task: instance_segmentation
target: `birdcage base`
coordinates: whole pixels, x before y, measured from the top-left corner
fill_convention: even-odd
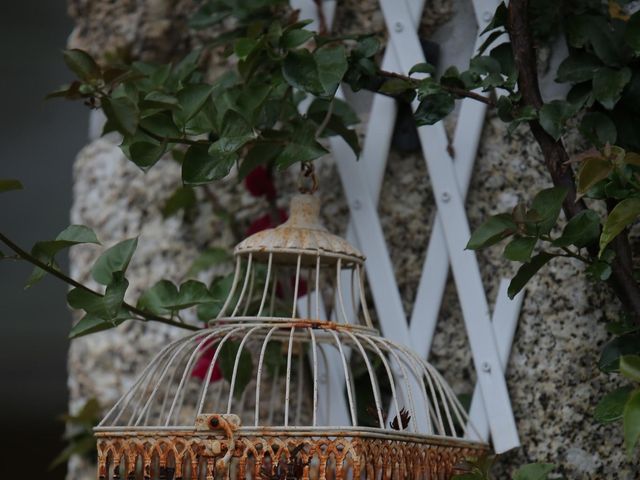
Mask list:
[[[235,438],[233,452],[228,452],[229,441],[226,437],[205,432],[178,430],[157,430],[106,432],[97,432],[98,462],[98,479],[103,480],[119,479],[136,480],[212,480],[216,479],[305,480],[363,479],[370,480],[398,479],[417,480],[445,480],[460,472],[459,466],[461,462],[487,453],[488,446],[479,443],[406,434],[402,432],[395,434],[370,432],[365,429],[360,430],[315,432],[295,431],[286,432],[267,429],[246,432],[238,431]]]

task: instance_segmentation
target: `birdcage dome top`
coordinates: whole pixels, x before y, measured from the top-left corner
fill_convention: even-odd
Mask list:
[[[344,239],[329,232],[322,224],[320,220],[320,202],[317,196],[306,194],[300,194],[293,197],[290,206],[290,215],[288,220],[279,226],[259,232],[247,238],[236,246],[235,251],[236,255],[245,255],[252,254],[255,259],[265,261],[271,253],[275,262],[282,263],[295,263],[300,255],[303,264],[315,263],[317,256],[321,258],[322,263],[335,263],[340,257],[343,261],[344,266],[363,262],[365,258],[361,252]]]

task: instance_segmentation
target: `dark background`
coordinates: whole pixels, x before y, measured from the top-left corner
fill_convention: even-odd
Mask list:
[[[0,178],[19,178],[26,190],[0,194],[0,230],[22,246],[30,248],[36,240],[52,239],[68,225],[71,199],[72,164],[75,155],[86,141],[88,112],[79,104],[57,100],[43,101],[45,94],[72,79],[62,60],[61,52],[72,29],[64,0],[3,0],[0,4],[0,165]],[[31,270],[28,265],[7,260],[0,262],[0,391],[3,443],[3,477],[60,479],[64,477],[64,468],[48,471],[48,464],[62,448],[63,424],[56,418],[67,411],[66,360],[70,315],[65,302],[66,285],[50,277],[26,292],[22,287]],[[66,267],[65,254],[60,257]]]

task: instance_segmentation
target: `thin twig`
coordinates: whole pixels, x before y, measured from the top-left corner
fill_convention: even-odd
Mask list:
[[[476,92],[453,86],[447,85],[439,84],[440,88],[459,97],[463,97],[473,99],[492,107],[496,106],[495,102],[489,97]],[[410,83],[410,84],[416,88],[420,80],[394,72],[383,70],[379,70],[378,73],[383,77],[400,79]]]
[[[36,258],[16,244],[2,233],[0,233],[0,241],[8,247],[24,260],[38,267],[57,278],[72,286],[92,294],[103,297],[104,295],[88,287],[66,275],[62,272],[43,262]],[[196,326],[185,324],[144,311],[125,302],[122,302],[122,306],[128,311],[143,318],[134,318],[137,320],[142,320],[153,321],[190,330],[197,331],[201,329]]]
[[[319,27],[318,31],[319,35],[328,35],[328,26],[322,3],[323,3],[323,0],[314,0],[316,7]]]
[[[139,125],[138,127],[140,131],[160,142],[172,143],[188,145],[206,145],[212,143],[206,140],[193,140],[185,138],[169,137],[163,137],[154,133],[147,129]]]
[[[329,103],[328,108],[327,106],[327,111],[322,121],[318,127],[316,131],[315,136],[316,139],[320,138],[320,137],[327,126],[329,122],[333,112],[334,104],[334,100],[332,99]]]

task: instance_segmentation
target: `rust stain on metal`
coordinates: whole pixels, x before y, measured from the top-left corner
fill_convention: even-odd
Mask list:
[[[129,480],[193,480],[221,478],[237,480],[249,478],[268,480],[341,480],[348,479],[415,480],[447,479],[460,472],[456,466],[465,459],[485,454],[487,450],[483,446],[460,441],[441,445],[434,442],[404,441],[374,438],[334,435],[330,436],[316,435],[309,437],[261,435],[249,435],[236,438],[231,449],[230,461],[226,465],[222,460],[230,445],[226,436],[206,436],[185,432],[170,432],[163,438],[157,438],[153,432],[98,433],[98,480],[108,480],[122,478]],[[210,448],[219,441],[221,448]]]

